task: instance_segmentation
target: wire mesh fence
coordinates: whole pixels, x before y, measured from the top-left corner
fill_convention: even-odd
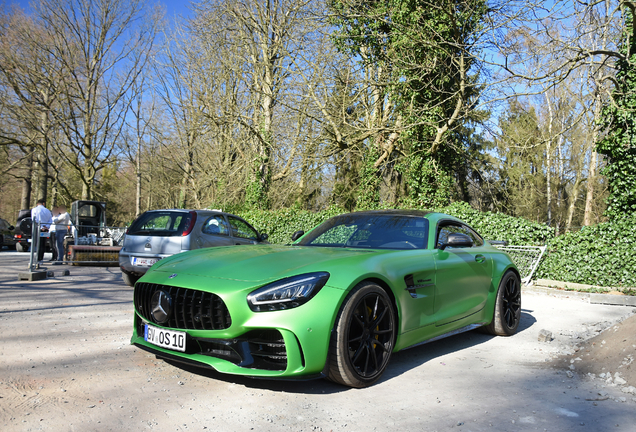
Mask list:
[[[530,283],[532,276],[536,270],[547,247],[545,246],[529,246],[495,245],[495,247],[508,253],[514,263],[517,267],[520,273],[522,281],[526,285]]]

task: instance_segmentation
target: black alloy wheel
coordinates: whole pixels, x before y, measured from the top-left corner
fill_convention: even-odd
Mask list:
[[[329,378],[344,385],[359,388],[369,386],[379,379],[387,366],[395,343],[396,327],[395,314],[391,300],[385,291],[379,286],[373,283],[362,283],[354,288],[348,297],[338,317],[331,346],[333,354],[331,361]]]
[[[495,308],[492,322],[483,329],[488,333],[501,336],[509,336],[515,334],[519,325],[521,317],[521,290],[519,277],[514,272],[509,270],[504,275],[500,283],[495,303]]]
[[[502,297],[503,320],[508,329],[514,329],[515,332],[520,320],[521,302],[521,294],[520,285],[517,278],[511,277],[506,279],[504,290]]]

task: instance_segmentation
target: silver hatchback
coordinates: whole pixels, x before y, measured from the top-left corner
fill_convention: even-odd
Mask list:
[[[266,243],[267,234],[261,234],[243,219],[235,215],[213,210],[191,210],[168,209],[148,211],[139,216],[127,230],[119,256],[119,264],[123,274],[124,282],[130,286],[134,286],[135,282],[156,262],[163,258],[185,251],[216,246],[247,245]]]

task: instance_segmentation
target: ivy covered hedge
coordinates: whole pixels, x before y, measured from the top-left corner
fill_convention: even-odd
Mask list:
[[[318,212],[314,212],[292,208],[273,210],[251,210],[236,212],[236,214],[240,216],[252,224],[258,231],[269,235],[268,242],[276,244],[286,244],[291,243],[291,238],[294,232],[301,230],[306,232],[331,217],[339,214],[346,213],[346,210],[334,207],[327,210]]]
[[[474,209],[468,204],[464,202],[457,202],[439,210],[440,212],[449,214],[462,220],[472,227],[486,239],[491,240],[505,240],[511,245],[537,246],[545,244],[554,238],[554,229],[540,223],[529,221],[525,219],[506,215],[501,213],[483,212]]]
[[[608,287],[636,287],[636,216],[632,216],[595,226],[583,227],[580,231],[568,233],[557,237],[548,243],[548,248],[535,277],[576,283],[580,283]]]
[[[514,245],[542,245],[553,238],[553,230],[545,225],[506,215],[488,212],[480,212],[471,208],[467,203],[459,202],[446,207],[436,210],[460,218],[471,226],[487,239],[496,240],[505,240]],[[321,212],[313,212],[291,208],[267,211],[261,210],[253,210],[237,212],[237,214],[252,223],[258,230],[269,234],[269,242],[277,244],[283,244],[290,243],[292,234],[299,230],[307,231],[331,217],[348,211],[335,207]]]

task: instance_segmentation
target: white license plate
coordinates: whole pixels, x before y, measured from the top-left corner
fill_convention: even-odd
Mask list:
[[[144,339],[148,342],[154,345],[165,348],[178,351],[185,352],[186,333],[184,332],[162,329],[146,324],[144,334]]]
[[[145,258],[133,257],[132,262],[133,265],[136,266],[146,267],[150,267],[158,261],[158,259],[152,258]]]

